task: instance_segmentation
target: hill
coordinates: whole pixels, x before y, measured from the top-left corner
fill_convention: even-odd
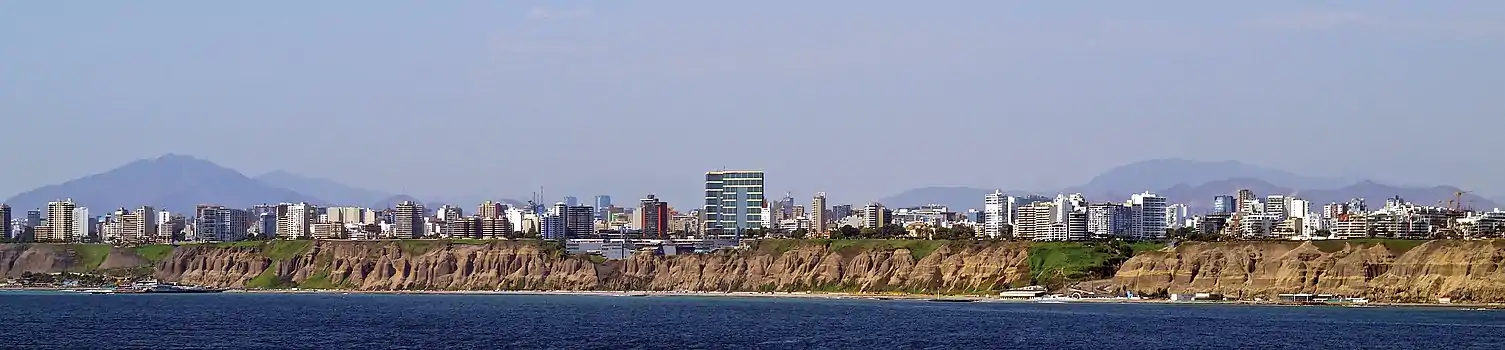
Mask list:
[[[967,187],[923,187],[909,190],[877,200],[889,208],[896,208],[911,207],[929,204],[939,204],[947,206],[951,210],[960,212],[970,208],[980,209],[985,196],[996,190],[990,189]],[[1006,193],[1017,196],[1025,196],[1031,194],[1024,191],[1006,191]],[[867,203],[850,203],[857,206],[865,205]]]
[[[260,175],[253,179],[273,187],[283,188],[324,200],[333,205],[361,206],[377,202],[394,195],[386,192],[355,187],[347,185],[328,179],[305,176],[279,170]]]
[[[1089,197],[1123,197],[1148,190],[1167,189],[1180,185],[1197,186],[1212,182],[1233,179],[1256,179],[1284,187],[1314,189],[1336,188],[1354,181],[1337,178],[1314,177],[1296,174],[1286,171],[1233,161],[1198,161],[1172,158],[1141,161],[1112,168],[1098,175],[1085,184],[1064,189],[1063,193],[1082,193]]]
[[[215,204],[236,207],[248,207],[262,203],[294,202],[325,203],[317,198],[286,189],[269,186],[235,171],[192,156],[169,154],[153,159],[138,160],[108,171],[20,193],[6,200],[12,207],[25,209],[44,208],[48,202],[63,199],[72,199],[76,205],[90,208],[99,214],[114,208],[133,208],[148,204],[164,211],[191,212],[198,204]]]

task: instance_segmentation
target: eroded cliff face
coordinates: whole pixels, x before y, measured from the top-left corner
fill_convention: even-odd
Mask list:
[[[1329,241],[1316,244],[1309,242],[1265,242],[1187,243],[1167,251],[1141,253],[1123,264],[1112,281],[1117,287],[1145,295],[1209,292],[1231,296],[1272,298],[1279,293],[1321,293],[1368,298],[1377,301],[1402,302],[1433,302],[1440,297],[1450,297],[1457,301],[1486,302],[1505,302],[1505,272],[1501,269],[1505,258],[1505,243],[1497,241],[1429,241],[1409,249],[1403,244],[1389,243],[1385,244]]]
[[[997,290],[1029,280],[1026,245],[1019,243],[944,244],[917,260],[909,249],[832,249],[821,243],[798,244],[781,251],[762,250],[728,251],[709,254],[673,256],[641,256],[598,264],[582,257],[565,256],[556,249],[547,249],[534,242],[499,241],[481,245],[440,243],[424,246],[394,242],[359,242],[319,241],[292,256],[275,257],[256,247],[182,246],[156,266],[158,279],[229,288],[270,287],[338,288],[369,291],[392,290],[658,290],[689,291],[791,291],[834,290],[876,292],[895,291],[936,291],[957,292]]]
[[[73,258],[72,254],[60,246],[41,244],[2,244],[0,248],[0,276],[11,277],[19,277],[23,272],[48,273],[65,271],[73,265]]]

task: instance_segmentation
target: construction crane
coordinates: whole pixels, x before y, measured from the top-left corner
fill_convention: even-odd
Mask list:
[[[1463,196],[1469,193],[1469,191],[1456,191],[1453,199],[1449,201],[1450,207],[1453,211],[1463,211]]]

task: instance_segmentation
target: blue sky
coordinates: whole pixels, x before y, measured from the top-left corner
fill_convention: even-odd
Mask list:
[[[523,199],[538,186],[584,198],[600,192],[631,199],[652,191],[676,203],[695,199],[703,171],[722,167],[766,169],[772,193],[825,191],[837,202],[863,202],[914,187],[940,184],[1039,190],[1075,185],[1112,166],[1150,158],[1231,159],[1314,175],[1365,177],[1397,184],[1453,184],[1488,194],[1505,194],[1505,166],[1492,153],[1505,147],[1505,17],[1505,1],[1253,1],[1063,2],[994,0],[933,2],[865,1],[766,1],[735,3],[700,1],[401,1],[115,2],[43,1],[0,3],[0,148],[0,163],[8,165],[0,193],[13,193],[170,152],[199,156],[252,175],[279,169],[418,196],[490,195]]]

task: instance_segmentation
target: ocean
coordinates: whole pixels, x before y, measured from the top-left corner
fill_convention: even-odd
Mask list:
[[[504,348],[581,349],[686,348],[727,349],[1193,349],[1505,349],[1505,311],[1467,311],[1456,308],[1367,308],[1250,306],[1230,305],[967,303],[789,298],[683,297],[631,297],[556,295],[249,294],[103,295],[4,291],[0,296],[0,348],[157,349],[184,348],[285,349],[491,349]]]

